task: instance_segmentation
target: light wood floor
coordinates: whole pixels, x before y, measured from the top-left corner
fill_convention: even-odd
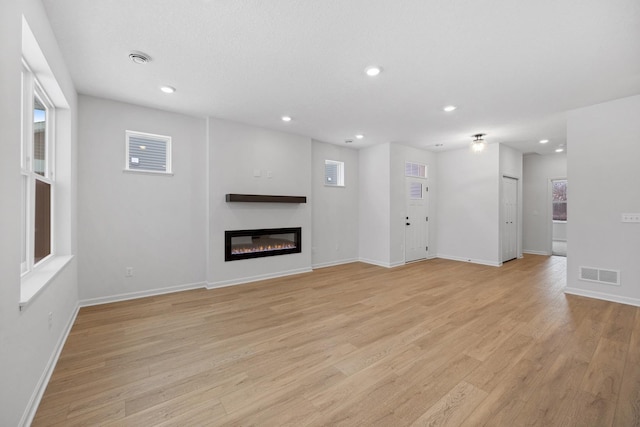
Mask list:
[[[449,425],[488,426],[627,426],[640,425],[640,308],[562,294],[567,259],[530,255],[497,268],[443,260],[432,260],[390,269],[358,263],[322,269],[307,274],[214,290],[198,290],[86,308],[80,311],[39,408],[33,425],[106,425],[157,426],[161,425],[358,426]]]

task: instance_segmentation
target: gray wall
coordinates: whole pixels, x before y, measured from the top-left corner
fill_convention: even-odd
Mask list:
[[[60,164],[66,167],[58,176],[61,193],[55,213],[65,216],[57,220],[54,226],[62,243],[58,249],[68,255],[76,254],[76,169],[76,93],[42,6],[39,0],[5,0],[0,3],[0,50],[2,57],[0,68],[0,163],[0,262],[0,426],[14,426],[29,422],[34,413],[39,396],[43,391],[57,353],[75,315],[78,301],[76,259],[72,260],[21,312],[19,306],[21,283],[20,273],[21,221],[20,164],[21,58],[22,14],[26,19],[41,50],[47,69],[38,68],[37,72],[53,76],[58,83],[69,108],[61,114],[65,122],[59,134],[64,137],[57,144],[56,152]],[[48,324],[49,312],[53,317],[52,325]]]
[[[621,223],[621,213],[640,213],[640,168],[637,163],[640,158],[640,145],[637,140],[640,133],[640,96],[634,96],[573,111],[568,115],[568,135],[567,172],[569,184],[569,217],[567,232],[568,247],[567,274],[567,292],[640,305],[640,223]],[[580,266],[620,270],[621,286],[613,286],[578,280],[578,271]]]
[[[524,156],[523,174],[524,178],[523,183],[523,251],[527,253],[546,255],[551,255],[551,229],[552,219],[550,185],[551,179],[567,178],[567,157],[565,152],[546,155],[530,154]]]
[[[354,261],[358,260],[358,214],[359,172],[358,151],[347,147],[317,141],[312,141],[312,263],[314,268]],[[326,186],[324,182],[325,160],[344,161],[345,187]]]
[[[112,300],[204,285],[206,257],[206,120],[94,97],[79,96],[79,173],[82,178],[79,182],[79,266],[80,296],[84,303],[99,303]],[[125,164],[125,130],[172,136],[172,162],[173,176],[123,172]],[[133,277],[125,277],[125,267],[133,267]]]
[[[498,144],[488,144],[484,151],[477,153],[467,148],[439,153],[437,178],[438,186],[437,211],[438,257],[457,260],[468,261],[497,266],[501,264],[499,216],[500,161]]]
[[[209,123],[209,245],[207,281],[209,287],[216,287],[311,270],[311,197],[311,139],[293,134],[269,130],[228,121],[210,118]],[[302,227],[302,253],[283,256],[250,259],[224,262],[224,230]],[[225,203],[226,193],[308,196],[308,204],[255,203]],[[254,176],[254,171],[259,171],[260,176]]]
[[[386,143],[359,150],[359,219],[358,223],[359,231],[359,257],[362,261],[387,267],[391,267],[390,250],[390,170],[390,144]]]

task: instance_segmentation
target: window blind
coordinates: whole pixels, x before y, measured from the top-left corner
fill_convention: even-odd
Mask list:
[[[129,137],[129,169],[136,170],[142,170],[167,172],[167,141],[131,135]]]

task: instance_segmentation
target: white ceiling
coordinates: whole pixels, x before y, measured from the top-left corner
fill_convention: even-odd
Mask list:
[[[212,116],[305,135],[327,142],[340,144],[362,132],[366,137],[351,144],[354,148],[391,141],[433,150],[460,148],[470,143],[472,133],[486,133],[488,143],[501,142],[525,152],[549,153],[566,141],[566,111],[640,93],[640,0],[170,0],[43,0],[60,47],[79,92],[199,116]],[[132,63],[127,56],[133,50],[149,53],[153,60],[144,66]],[[382,65],[383,73],[375,79],[364,75],[364,69],[371,65]],[[158,91],[161,84],[177,87],[176,93],[168,95]],[[441,111],[448,103],[459,107],[452,114]],[[291,115],[294,121],[283,123],[281,115]],[[537,142],[543,137],[552,141],[544,146]]]

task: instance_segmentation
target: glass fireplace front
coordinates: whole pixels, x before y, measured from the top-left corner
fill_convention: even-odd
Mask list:
[[[229,261],[252,258],[281,255],[301,252],[301,227],[295,228],[258,229],[250,230],[239,230],[225,231],[225,261]]]

